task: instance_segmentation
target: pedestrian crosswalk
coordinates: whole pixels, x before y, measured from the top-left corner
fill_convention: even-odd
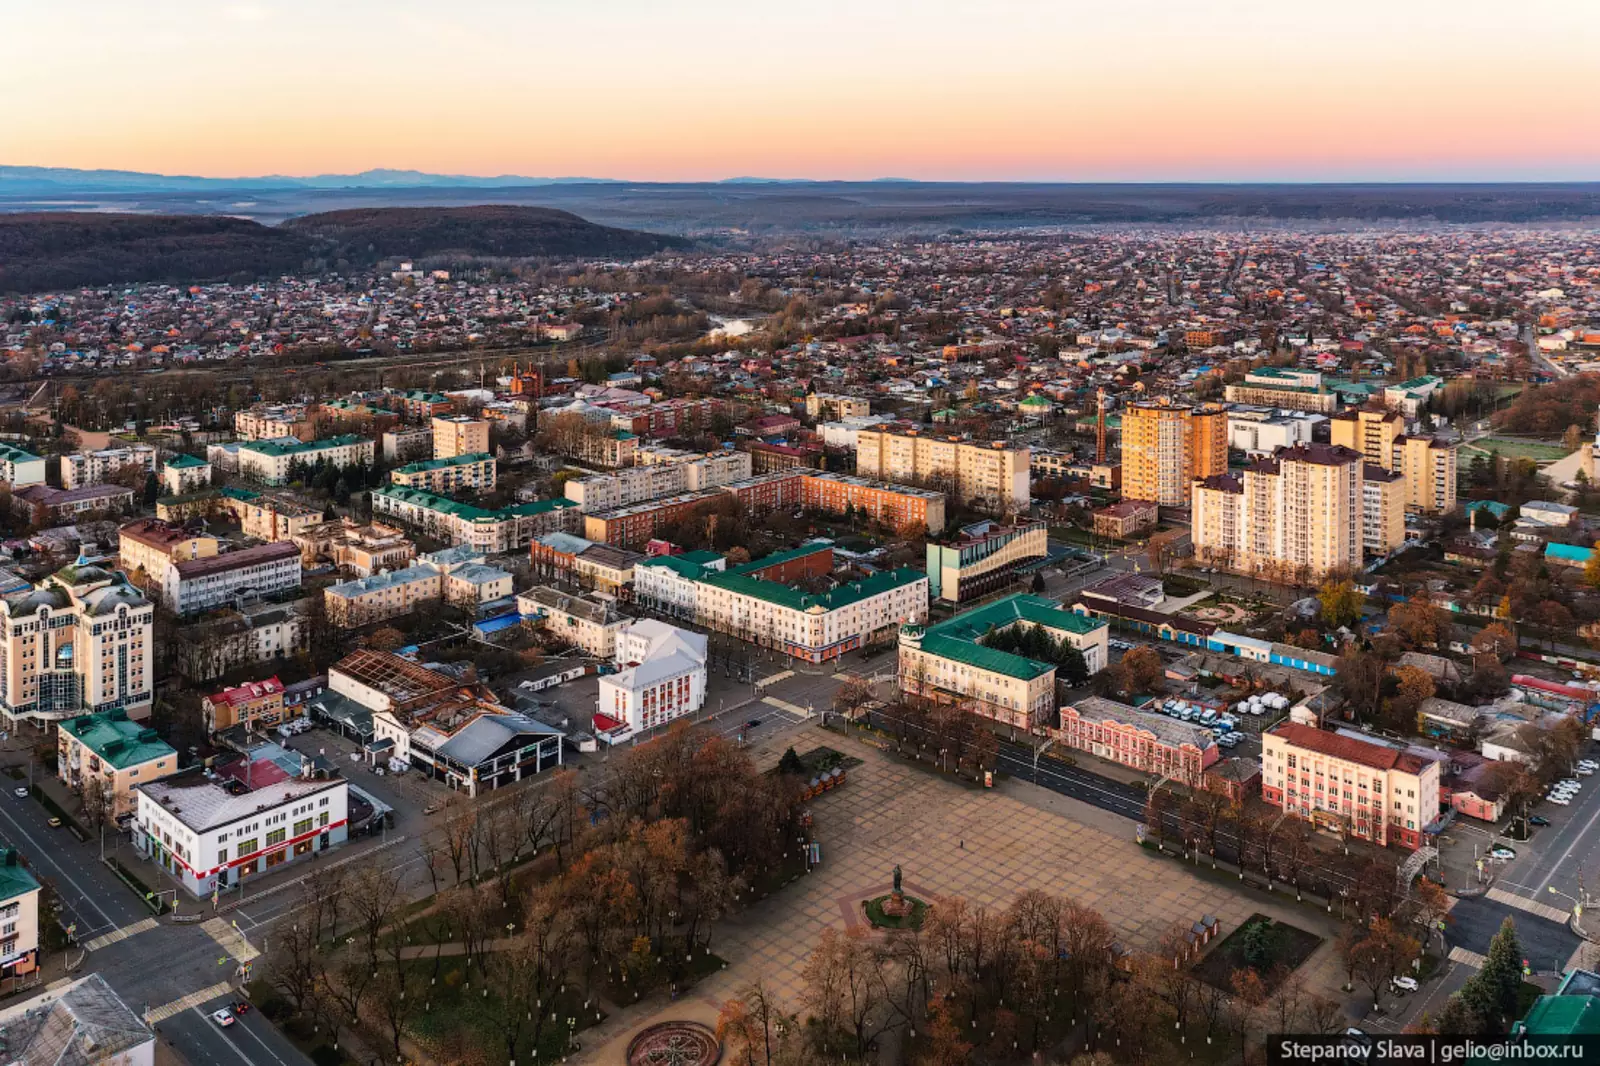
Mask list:
[[[155,918],[151,917],[113,930],[84,942],[82,946],[85,950],[94,951],[158,927],[158,923]]]
[[[234,959],[240,962],[247,962],[259,956],[260,952],[252,946],[246,938],[224,918],[217,917],[203,922],[200,927],[209,935]]]
[[[233,988],[228,982],[220,982],[168,1003],[151,1008],[145,1014],[146,1023],[153,1025],[183,1012],[230,993]]]
[[[1491,887],[1485,894],[1486,898],[1536,915],[1558,923],[1566,924],[1569,916],[1567,911],[1504,890],[1497,887]]]
[[[812,714],[807,709],[786,701],[770,696],[762,698],[762,703],[804,718],[809,718]]]
[[[1449,959],[1454,962],[1475,968],[1481,969],[1486,961],[1484,955],[1471,951],[1460,946],[1456,946],[1450,950]]]

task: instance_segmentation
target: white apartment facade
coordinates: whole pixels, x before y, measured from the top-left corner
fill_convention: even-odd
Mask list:
[[[101,484],[125,467],[134,466],[148,474],[156,472],[157,450],[149,445],[139,444],[128,447],[65,454],[60,457],[60,468],[62,487],[67,490]]]
[[[306,443],[271,440],[256,441],[240,445],[237,454],[238,470],[242,476],[253,477],[273,486],[287,483],[291,465],[296,462],[311,466],[321,463],[341,468],[363,464],[370,466],[374,462],[375,446],[373,440],[355,435],[344,435]]]
[[[949,485],[963,502],[977,500],[997,508],[1026,509],[1031,501],[1030,448],[1009,446],[1004,442],[977,442],[954,437],[930,435],[918,430],[877,427],[858,431],[856,440],[857,474],[863,478],[921,485]]]
[[[165,573],[161,593],[164,603],[179,615],[190,615],[220,606],[233,604],[237,599],[272,596],[301,588],[302,579],[302,555],[299,547],[291,541],[279,541],[205,558],[175,562]]]

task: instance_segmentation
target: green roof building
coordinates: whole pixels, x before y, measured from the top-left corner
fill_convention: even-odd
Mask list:
[[[1091,675],[1107,666],[1109,628],[1105,621],[1079,615],[1054,601],[1026,594],[1015,594],[989,603],[932,626],[909,625],[902,628],[900,639],[900,682],[903,691],[942,703],[953,704],[1023,730],[1055,722],[1057,662],[1031,657],[981,642],[996,635],[1020,636],[1019,630],[1041,629],[1056,645],[1066,643],[1080,651]]]
[[[58,750],[57,773],[60,780],[74,791],[84,790],[93,779],[101,782],[102,793],[112,804],[114,814],[119,816],[135,810],[135,786],[176,773],[178,762],[177,753],[154,729],[130,720],[123,709],[117,709],[63,720],[58,725]]]

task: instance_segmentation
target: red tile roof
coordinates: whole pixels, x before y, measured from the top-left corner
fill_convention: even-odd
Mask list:
[[[1383,770],[1393,769],[1412,774],[1419,774],[1423,768],[1423,760],[1411,754],[1386,746],[1296,723],[1286,723],[1271,732],[1295,747]]]

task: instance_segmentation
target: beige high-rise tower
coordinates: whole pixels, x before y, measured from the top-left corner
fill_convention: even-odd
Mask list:
[[[1257,460],[1239,476],[1216,476],[1196,485],[1192,528],[1197,555],[1243,572],[1254,572],[1289,580],[1315,580],[1332,571],[1358,569],[1363,559],[1364,480],[1361,453],[1340,445],[1303,444],[1279,449],[1273,458]]]
[[[1130,405],[1122,415],[1123,498],[1153,501],[1163,506],[1180,506],[1190,502],[1192,482],[1227,471],[1227,414],[1220,406],[1190,407],[1173,405],[1169,397]]]

